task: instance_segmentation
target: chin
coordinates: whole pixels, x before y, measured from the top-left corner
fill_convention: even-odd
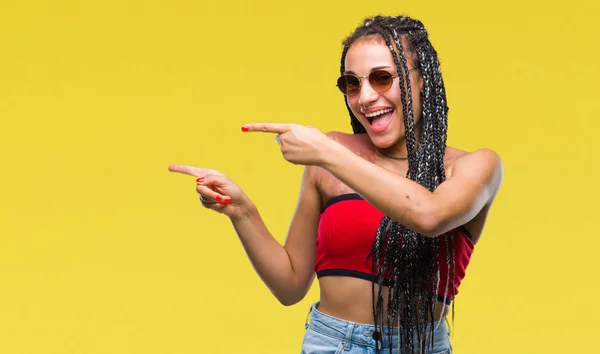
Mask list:
[[[369,137],[371,141],[377,148],[382,149],[386,149],[394,145],[394,144],[397,139],[394,139],[392,135],[392,134],[387,133],[389,134],[387,134],[383,136],[379,134],[369,134]]]

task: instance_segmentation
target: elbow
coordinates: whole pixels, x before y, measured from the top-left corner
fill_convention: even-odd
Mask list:
[[[298,303],[300,301],[295,300],[283,299],[278,299],[281,304],[286,307],[289,307],[294,305]]]
[[[309,290],[303,291],[296,287],[287,287],[284,289],[279,289],[279,291],[271,291],[280,304],[287,307],[292,306],[298,303],[303,300],[308,291]]]
[[[415,226],[415,231],[426,237],[433,238],[437,237],[441,235],[445,232],[445,223],[443,218],[440,213],[436,212],[433,208],[429,208],[428,210],[420,213]]]
[[[419,230],[414,230],[420,233],[422,235],[429,238],[434,238],[439,236],[443,233],[442,229],[438,223],[430,221],[428,221],[419,226]]]
[[[276,295],[277,300],[284,306],[287,307],[292,306],[300,302],[304,297],[305,296],[300,296],[293,294],[288,294],[284,296],[280,295]]]

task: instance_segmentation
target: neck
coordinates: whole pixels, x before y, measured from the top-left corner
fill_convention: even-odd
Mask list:
[[[408,154],[406,150],[406,148],[402,151],[398,149],[392,149],[391,147],[386,149],[382,149],[376,148],[377,153],[382,157],[397,160],[407,160],[408,158]]]

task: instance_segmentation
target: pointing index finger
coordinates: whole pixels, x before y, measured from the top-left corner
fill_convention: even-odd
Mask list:
[[[171,164],[173,165],[169,165],[168,170],[172,172],[175,172],[184,174],[196,177],[202,177],[211,172],[208,169],[191,166],[175,164]]]
[[[278,123],[254,123],[252,124],[248,124],[243,126],[241,131],[248,132],[268,132],[273,133],[282,134],[291,129],[292,124]]]

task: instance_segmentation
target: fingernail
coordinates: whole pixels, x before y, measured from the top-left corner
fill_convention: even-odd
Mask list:
[[[204,178],[199,178],[195,181],[198,183],[200,183],[204,181]]]
[[[229,197],[225,197],[223,201],[226,203],[231,203],[232,199]]]
[[[226,204],[222,203],[220,205],[221,207],[225,207]]]
[[[241,130],[244,132],[250,131],[249,130],[249,128],[245,126],[242,126]]]
[[[223,198],[220,196],[218,195],[214,198],[218,201],[222,201]]]

